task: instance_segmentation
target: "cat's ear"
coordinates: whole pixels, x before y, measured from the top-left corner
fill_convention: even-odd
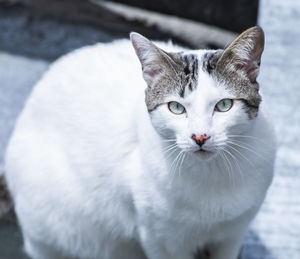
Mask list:
[[[154,82],[161,74],[173,72],[175,64],[170,55],[158,47],[148,39],[137,33],[133,32],[129,35],[133,46],[142,66],[143,76],[148,86],[151,86]],[[174,66],[171,64],[174,63]]]
[[[256,26],[245,31],[226,48],[217,63],[217,69],[222,71],[233,72],[240,72],[248,78],[251,82],[255,82],[259,72],[261,56],[264,48],[264,32],[260,27]]]

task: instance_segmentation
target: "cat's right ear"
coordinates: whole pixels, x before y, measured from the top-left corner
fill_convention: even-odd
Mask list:
[[[168,68],[172,61],[170,56],[165,52],[159,48],[149,40],[143,36],[137,33],[133,32],[129,35],[133,46],[142,66],[144,80],[146,81],[147,85],[151,87],[158,76],[163,72],[169,71],[165,68]]]
[[[247,77],[251,82],[255,82],[259,72],[262,53],[264,49],[264,33],[261,27],[256,26],[249,29],[244,32],[227,47],[218,61],[217,67],[221,73],[224,71],[230,72],[236,71]]]

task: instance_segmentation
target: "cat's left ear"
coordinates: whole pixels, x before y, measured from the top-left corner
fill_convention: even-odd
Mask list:
[[[226,48],[221,56],[218,61],[216,65],[220,72],[239,72],[246,76],[251,82],[256,82],[256,79],[259,73],[260,63],[262,54],[264,47],[264,32],[259,26],[255,26],[245,31]]]
[[[143,36],[137,33],[133,32],[129,35],[133,46],[142,66],[144,80],[145,80],[148,86],[154,85],[156,80],[162,75],[171,75],[175,73],[176,62],[173,59],[170,54],[164,51],[158,47],[149,40]]]

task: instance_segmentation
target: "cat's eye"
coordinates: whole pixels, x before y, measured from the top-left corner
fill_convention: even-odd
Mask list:
[[[168,107],[171,112],[178,115],[182,114],[186,111],[185,110],[184,106],[177,102],[173,101],[172,101],[168,103]]]
[[[220,112],[226,112],[230,110],[232,108],[233,104],[233,100],[231,99],[223,99],[217,103],[215,107],[215,111],[216,110]]]

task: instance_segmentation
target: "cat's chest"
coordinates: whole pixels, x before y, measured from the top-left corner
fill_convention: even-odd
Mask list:
[[[176,222],[180,224],[188,222],[192,225],[194,224],[201,225],[214,224],[217,222],[225,222],[236,218],[241,215],[246,211],[252,208],[260,205],[265,194],[265,187],[266,183],[262,180],[257,182],[255,177],[244,177],[242,181],[236,178],[234,183],[229,179],[221,177],[222,171],[216,167],[214,171],[204,173],[211,173],[211,177],[196,177],[194,172],[189,171],[189,168],[183,168],[182,174],[175,177],[178,177],[174,179],[162,178],[156,178],[154,184],[148,191],[144,192],[146,195],[145,200],[147,200],[146,205],[151,212],[153,217],[159,219],[163,222]],[[220,174],[220,179],[214,179]],[[201,173],[201,170],[196,173]]]
[[[193,251],[209,242],[227,235],[232,229],[231,223],[238,220],[250,211],[256,210],[255,204],[260,205],[261,199],[254,200],[247,193],[251,190],[236,190],[236,193],[229,191],[217,189],[209,193],[206,188],[201,189],[201,185],[197,185],[193,187],[189,186],[178,187],[175,189],[166,191],[155,191],[152,189],[151,198],[148,194],[149,202],[143,211],[144,222],[147,222],[147,226],[157,237],[162,239],[166,246],[170,245],[171,250],[173,241],[182,246],[181,250]]]

